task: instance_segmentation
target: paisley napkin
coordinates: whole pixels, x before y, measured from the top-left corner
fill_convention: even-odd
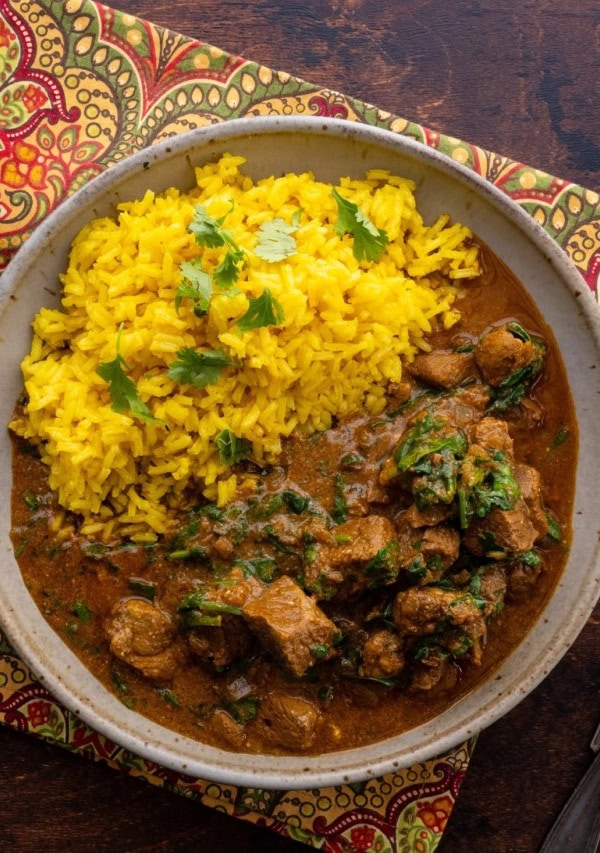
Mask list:
[[[433,131],[353,98],[275,70],[88,0],[0,0],[0,271],[50,211],[91,178],[138,149],[185,130],[242,116],[281,115],[332,116],[386,128],[439,150],[484,176],[526,209],[568,253],[594,292],[600,276],[600,197],[596,193],[500,155]],[[173,772],[134,755],[91,729],[53,699],[20,659],[0,630],[0,723],[43,738],[155,784],[324,851],[371,851],[381,853],[434,850],[439,843],[467,767],[473,743],[466,743],[440,758],[361,784],[306,791],[270,791],[219,785]]]

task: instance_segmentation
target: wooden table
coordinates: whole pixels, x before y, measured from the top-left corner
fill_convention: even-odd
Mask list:
[[[596,0],[523,0],[373,0],[120,0],[121,9],[260,62],[363,99],[402,116],[520,160],[593,189],[600,190],[600,6]],[[10,730],[0,729],[0,840],[4,851],[220,851],[282,853],[306,848],[222,815]],[[580,637],[551,675],[517,708],[482,734],[439,852],[534,853],[570,791],[591,760],[588,744],[600,714],[600,612],[598,608]]]

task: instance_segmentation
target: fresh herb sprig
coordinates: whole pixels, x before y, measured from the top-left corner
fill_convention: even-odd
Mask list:
[[[235,615],[241,615],[241,608],[218,600],[207,599],[205,591],[197,591],[188,594],[178,605],[177,610],[181,616],[185,629],[200,627],[219,627],[222,622],[222,616],[226,614]]]
[[[213,280],[211,275],[204,271],[197,261],[183,261],[180,266],[182,277],[175,296],[175,308],[178,313],[183,298],[188,298],[192,300],[194,313],[197,317],[201,317],[207,314],[213,291]]]
[[[331,190],[337,204],[338,216],[335,226],[335,232],[341,236],[349,232],[353,237],[353,255],[358,262],[365,260],[377,262],[385,250],[389,240],[388,234],[385,230],[377,228],[364,212],[355,204],[342,197],[335,188]]]
[[[243,459],[248,457],[251,451],[251,446],[248,441],[238,438],[230,429],[224,429],[216,436],[215,440],[219,453],[220,460],[222,464],[231,465],[235,464]]]
[[[258,231],[258,237],[254,252],[260,258],[269,262],[278,262],[297,253],[297,245],[293,236],[299,225],[299,218],[301,211],[296,211],[290,223],[279,217],[263,222]]]
[[[163,424],[164,422],[154,417],[146,404],[141,401],[134,381],[124,373],[130,368],[120,351],[120,342],[122,330],[122,325],[118,330],[116,342],[116,357],[113,361],[100,363],[95,371],[109,386],[109,391],[111,398],[111,408],[118,413],[129,411],[133,416],[147,423]]]
[[[284,309],[268,288],[265,288],[259,297],[248,297],[249,307],[245,314],[237,320],[236,325],[243,332],[256,328],[272,325],[280,325],[285,319]]]
[[[174,381],[200,388],[205,387],[218,379],[222,370],[236,363],[222,350],[211,350],[197,351],[190,347],[185,347],[177,351],[177,357],[171,364],[167,372],[169,378]]]
[[[235,241],[231,232],[222,227],[227,214],[217,219],[209,215],[203,205],[198,205],[195,209],[194,217],[188,228],[193,233],[197,244],[205,248],[212,248],[225,247],[226,252],[221,262],[213,271],[214,282],[220,287],[227,289],[238,279],[240,272],[240,266],[245,257],[245,252]]]

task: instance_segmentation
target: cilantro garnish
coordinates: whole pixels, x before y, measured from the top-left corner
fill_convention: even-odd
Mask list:
[[[234,282],[238,279],[240,271],[238,265],[243,259],[245,255],[244,250],[237,248],[235,249],[229,248],[222,261],[214,270],[214,276],[216,284],[224,289],[229,289]]]
[[[386,231],[376,227],[367,216],[359,209],[357,205],[343,198],[335,188],[331,190],[337,203],[338,211],[338,217],[335,227],[336,233],[340,235],[347,233],[352,234],[354,239],[353,246],[353,254],[357,261],[367,260],[372,261],[378,261],[385,250],[386,245],[390,242]]]
[[[177,359],[172,362],[167,372],[170,379],[179,382],[201,388],[216,381],[223,369],[235,363],[227,354],[220,350],[211,350],[199,351],[186,347],[177,351]]]
[[[248,441],[238,438],[230,429],[224,429],[216,436],[215,441],[219,451],[219,455],[221,463],[231,465],[235,464],[250,454],[251,446]]]
[[[117,334],[116,347],[116,357],[113,361],[100,363],[95,372],[109,384],[109,391],[111,398],[111,408],[118,413],[128,411],[134,416],[147,423],[164,423],[159,419],[155,418],[147,406],[140,400],[135,383],[123,371],[131,369],[120,353],[120,339],[122,330],[121,326]]]
[[[92,612],[86,602],[81,600],[75,600],[72,605],[71,612],[81,620],[81,622],[86,623],[90,622],[92,616]]]
[[[214,270],[214,278],[217,285],[226,288],[235,282],[239,275],[239,264],[243,259],[246,253],[236,243],[231,233],[222,227],[226,215],[217,219],[209,215],[202,205],[198,205],[195,209],[194,217],[188,228],[194,234],[196,242],[201,246],[211,248],[225,247],[227,251],[222,261]]]
[[[560,446],[568,439],[570,435],[570,431],[568,427],[562,426],[557,433],[554,438],[550,446],[550,450],[554,450]]]
[[[193,310],[197,317],[203,316],[207,313],[212,293],[212,277],[193,261],[185,261],[181,263],[180,268],[183,278],[176,293],[175,300],[175,307],[177,312],[183,298],[191,298],[194,304]]]
[[[209,215],[203,205],[197,205],[195,209],[194,216],[189,226],[189,230],[194,234],[196,242],[201,246],[205,247],[214,248],[225,245],[225,236],[226,232],[221,227],[227,215],[217,219]]]
[[[297,250],[296,242],[292,234],[298,229],[298,224],[291,224],[279,217],[262,223],[258,232],[258,240],[254,252],[261,259],[271,262],[277,262],[295,254]]]
[[[247,331],[251,329],[271,325],[278,325],[282,323],[284,319],[284,312],[282,306],[278,301],[266,287],[262,294],[258,297],[249,297],[249,307],[246,313],[238,320],[236,324],[241,331]]]

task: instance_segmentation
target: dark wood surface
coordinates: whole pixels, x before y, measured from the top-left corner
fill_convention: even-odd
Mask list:
[[[600,190],[600,5],[597,0],[403,0],[123,0],[112,5],[246,57],[355,96],[403,116],[596,189]],[[116,772],[10,730],[0,729],[0,848],[4,851],[202,851],[206,853],[285,853],[307,849]],[[541,686],[507,716],[482,733],[439,852],[534,853],[571,790],[590,762],[589,740],[600,717],[600,612],[598,608],[572,649]]]

